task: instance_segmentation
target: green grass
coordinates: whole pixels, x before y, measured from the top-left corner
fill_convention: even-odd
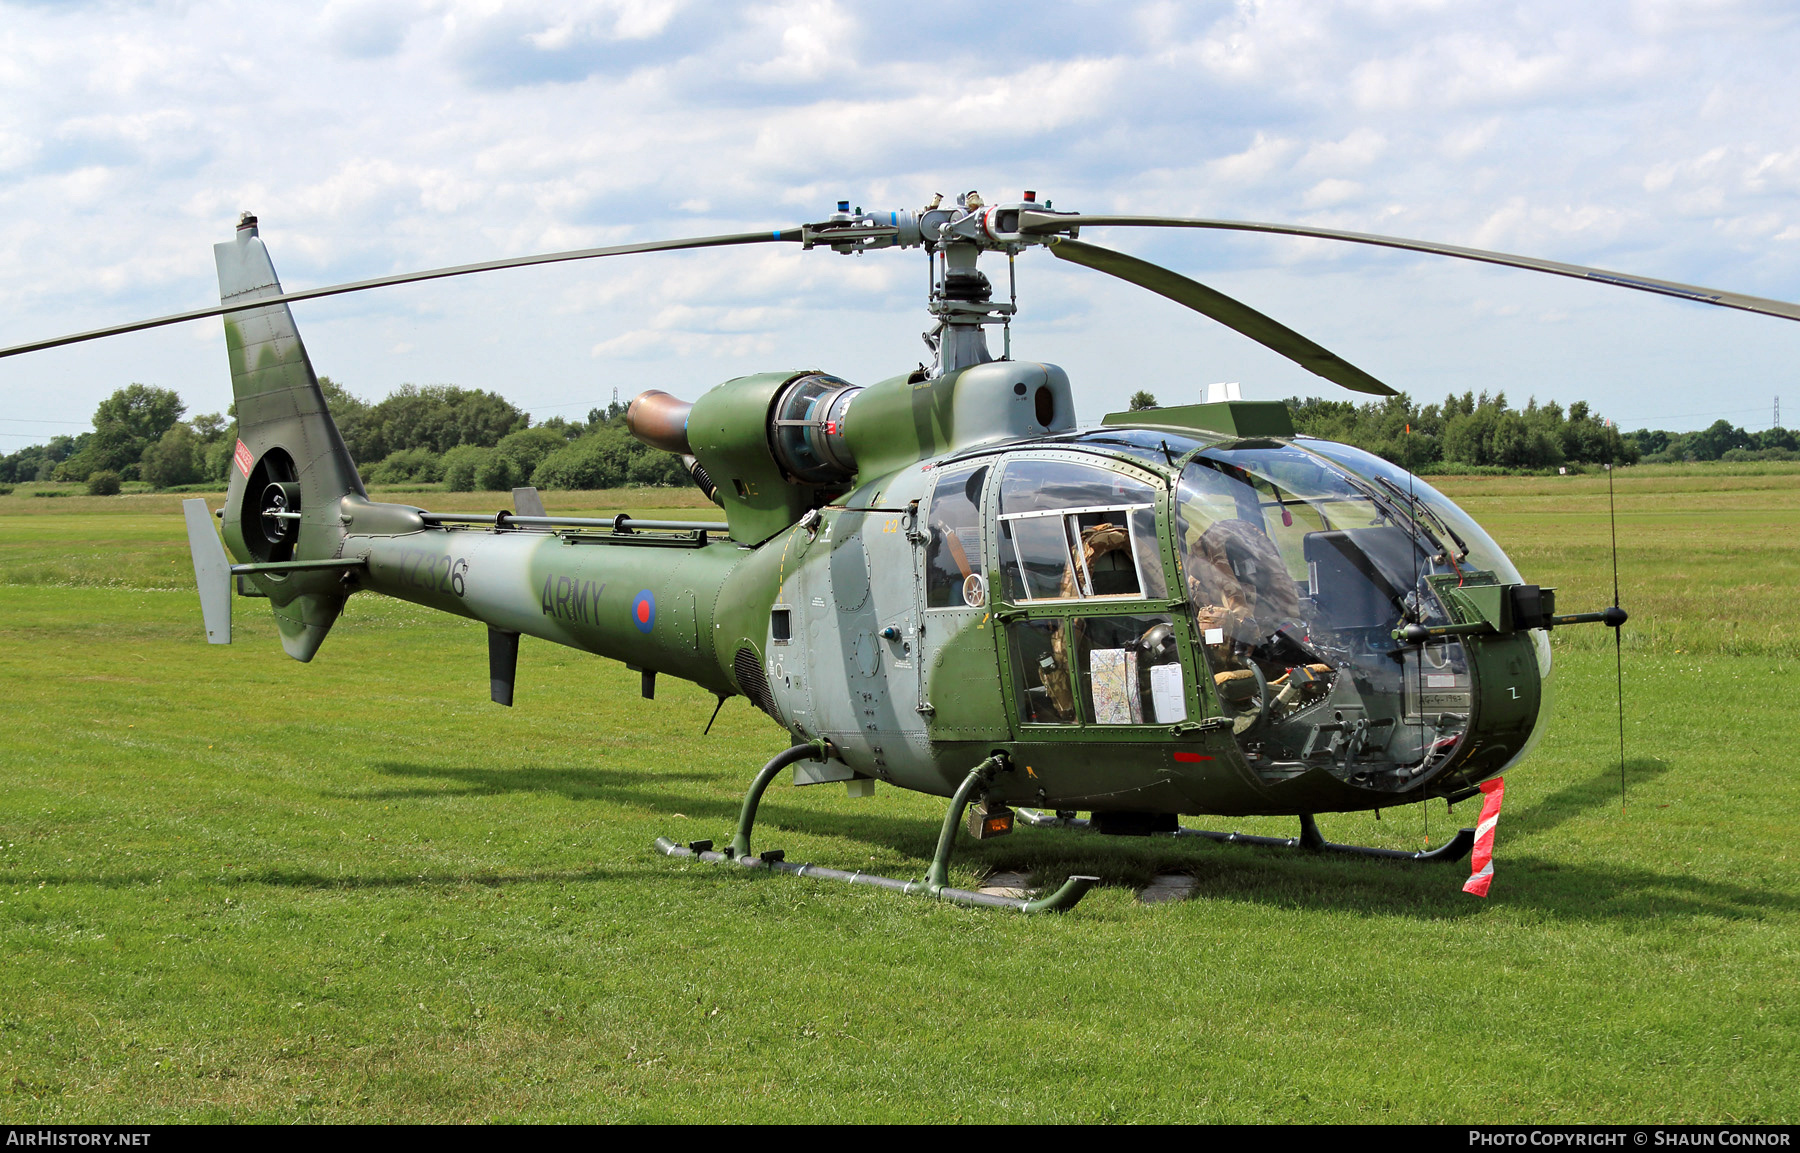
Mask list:
[[[1557,721],[1530,761],[1509,775],[1492,898],[1461,894],[1464,869],[1308,858],[1238,847],[1110,840],[1034,828],[962,851],[953,878],[966,885],[991,868],[1099,872],[1108,881],[1069,916],[1035,919],[658,857],[650,840],[728,835],[743,784],[783,736],[738,698],[703,738],[711,698],[666,680],[649,703],[623,667],[527,640],[515,710],[488,704],[481,628],[374,596],[356,598],[311,666],[285,660],[266,615],[240,601],[236,645],[210,648],[201,637],[175,497],[0,499],[0,674],[9,706],[0,778],[0,1121],[230,1120],[1793,1121],[1797,1110],[1796,906],[1793,660],[1793,569],[1800,476],[1644,477],[1620,484],[1622,573],[1628,607],[1630,796],[1620,813],[1612,657],[1602,632],[1558,631]],[[1611,600],[1602,477],[1443,481],[1570,610]],[[758,844],[825,864],[920,876],[934,840],[942,802],[884,787],[872,801],[777,784],[765,802]],[[1439,806],[1321,819],[1329,838],[1412,848],[1474,818]],[[1129,886],[1170,867],[1195,875],[1200,897],[1180,905],[1137,906]],[[1292,832],[1292,821],[1232,821],[1246,830]],[[501,507],[500,493],[458,507]],[[1739,639],[1716,635],[1738,613]]]
[[[1800,466],[1768,464],[1744,466],[1768,471],[1724,472],[1724,466],[1643,466],[1619,471],[1615,485],[1621,600],[1635,618],[1624,628],[1623,643],[1634,651],[1660,655],[1707,653],[1800,659],[1800,494]],[[1612,547],[1606,476],[1601,474],[1576,477],[1434,479],[1433,483],[1472,514],[1498,540],[1528,580],[1558,588],[1558,612],[1591,611],[1612,603]],[[1612,648],[1606,629],[1590,627],[1559,631],[1559,648]]]

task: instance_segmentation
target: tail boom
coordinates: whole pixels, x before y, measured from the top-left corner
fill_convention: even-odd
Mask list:
[[[680,677],[724,696],[739,691],[730,672],[735,646],[721,660],[719,652],[725,632],[738,641],[736,602],[728,594],[750,554],[728,542],[692,544],[669,535],[633,534],[633,539],[604,534],[433,528],[404,536],[348,537],[345,554],[367,556],[367,570],[355,577],[355,586],[484,622],[490,629],[530,636],[621,661],[637,669]]]

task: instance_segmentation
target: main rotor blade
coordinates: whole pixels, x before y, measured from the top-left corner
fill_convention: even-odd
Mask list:
[[[1382,396],[1397,395],[1395,390],[1309,339],[1239,301],[1161,266],[1106,248],[1062,237],[1049,245],[1050,251],[1060,258],[1107,273],[1167,297],[1221,323],[1284,356],[1317,375],[1352,390]]]
[[[1792,303],[1559,262],[1431,242],[1314,227],[1238,221],[1147,216],[1060,215],[1025,210],[1020,217],[1019,231],[1032,235],[1046,235],[1079,226],[1108,226],[1192,228],[1267,233],[1326,239],[1435,254],[1581,279],[1782,318],[1800,321],[1800,306]]]
[[[564,262],[635,253],[719,247],[778,241],[801,241],[802,229],[789,229],[628,244],[503,259],[381,277],[324,287],[299,290],[231,305],[221,305],[77,333],[0,349],[0,358],[142,330],[224,315],[231,312],[427,280],[438,279],[509,268]]]

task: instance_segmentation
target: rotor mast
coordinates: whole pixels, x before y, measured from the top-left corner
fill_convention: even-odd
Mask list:
[[[941,246],[941,261],[934,255],[934,270],[941,268],[941,273],[935,276],[928,308],[938,322],[922,335],[937,357],[933,376],[942,376],[967,366],[992,361],[983,325],[1009,322],[1015,306],[1009,304],[993,305],[991,283],[978,268],[979,248],[969,241],[952,241]]]
[[[844,255],[879,248],[925,247],[933,263],[928,309],[936,322],[922,336],[935,355],[931,375],[936,378],[995,359],[989,348],[984,328],[995,324],[1008,328],[1017,310],[1015,301],[994,302],[992,283],[977,265],[983,251],[1005,252],[1009,259],[1029,246],[1045,240],[1018,233],[1018,222],[1024,211],[1047,213],[1048,205],[1039,205],[1032,190],[1016,203],[987,205],[978,192],[969,190],[951,206],[944,206],[941,194],[918,212],[851,212],[849,201],[842,201],[828,222],[803,227],[804,246],[825,245]]]
[[[971,365],[993,361],[984,330],[987,325],[1009,326],[1017,304],[992,302],[992,284],[978,266],[983,236],[979,233],[983,200],[972,190],[959,199],[960,214],[941,224],[933,258],[934,277],[928,309],[938,322],[923,337],[936,355],[935,376],[943,376]]]

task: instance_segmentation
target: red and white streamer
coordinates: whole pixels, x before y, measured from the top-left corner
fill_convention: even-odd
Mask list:
[[[1504,794],[1504,779],[1496,777],[1479,785],[1484,799],[1472,855],[1472,874],[1463,887],[1464,891],[1484,898],[1488,895],[1493,873],[1493,842]]]

